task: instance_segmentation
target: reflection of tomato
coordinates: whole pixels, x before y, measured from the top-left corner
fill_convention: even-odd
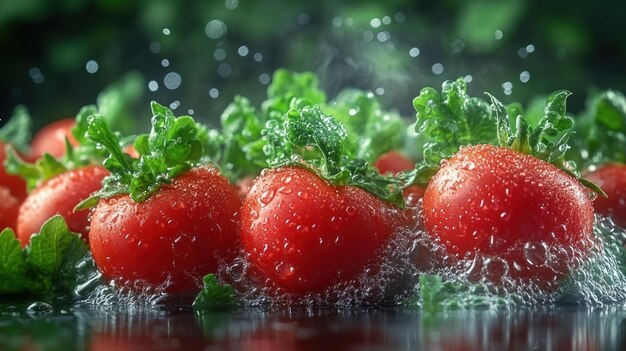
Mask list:
[[[94,192],[100,189],[102,180],[108,173],[103,167],[95,166],[89,166],[68,171],[45,181],[32,191],[20,207],[17,225],[17,235],[24,247],[29,242],[32,234],[38,232],[42,224],[51,217],[57,214],[62,215],[71,231],[81,234],[82,238],[86,239],[89,226],[89,210],[74,212],[74,207],[87,198]]]
[[[349,281],[362,272],[367,264],[378,262],[383,249],[401,225],[402,215],[398,209],[362,189],[351,186],[333,186],[310,171],[297,167],[284,167],[267,171],[256,180],[244,202],[242,211],[241,230],[242,244],[251,264],[260,274],[288,292],[298,294],[320,292],[336,283]]]
[[[214,168],[195,168],[171,180],[171,184],[165,184],[144,202],[136,203],[127,195],[102,199],[94,210],[89,235],[90,244],[94,260],[107,279],[120,279],[126,282],[142,282],[154,288],[168,282],[165,288],[169,293],[196,293],[201,288],[203,275],[216,272],[221,260],[230,261],[236,257],[239,247],[237,228],[241,201],[230,183]]]
[[[70,118],[53,122],[45,126],[36,133],[31,143],[31,154],[36,159],[40,158],[45,152],[55,157],[60,157],[65,154],[66,150],[65,138],[67,138],[72,146],[77,146],[78,144],[71,132],[71,131],[75,124],[75,120]]]
[[[491,258],[485,272],[501,276],[507,269],[512,278],[523,280],[529,279],[541,284],[554,282],[564,277],[576,259],[585,256],[590,246],[594,214],[588,190],[573,178],[553,165],[528,155],[489,145],[478,145],[464,148],[446,162],[432,179],[424,195],[424,225],[430,235],[439,239],[449,252],[461,258],[472,256],[478,253]]]
[[[23,200],[26,196],[26,184],[24,180],[20,177],[15,175],[7,174],[4,165],[4,161],[6,158],[6,145],[0,140],[0,186],[7,188],[11,193],[12,195],[21,200]]]
[[[610,216],[616,224],[622,227],[626,227],[626,165],[618,164],[607,164],[600,167],[596,170],[585,174],[585,177],[597,184],[607,195],[607,197],[598,196],[593,203],[594,209],[599,213],[606,216]]]

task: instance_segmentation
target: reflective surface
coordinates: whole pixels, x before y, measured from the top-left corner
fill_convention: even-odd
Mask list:
[[[0,350],[28,350],[33,349],[56,350],[183,350],[201,349],[208,350],[410,350],[619,350],[626,349],[626,309],[619,307],[588,310],[580,308],[536,308],[519,311],[462,311],[429,316],[415,310],[400,308],[369,310],[314,310],[268,311],[260,309],[242,309],[229,313],[210,313],[198,315],[187,309],[173,308],[154,308],[147,311],[128,311],[96,310],[78,307],[47,312],[41,306],[28,309],[26,305],[4,305],[0,313]]]

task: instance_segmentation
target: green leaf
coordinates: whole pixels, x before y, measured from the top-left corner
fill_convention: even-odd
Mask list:
[[[145,94],[145,89],[146,85],[144,77],[138,72],[130,72],[125,75],[118,81],[107,87],[98,95],[97,99],[98,113],[104,116],[110,125],[112,130],[118,131],[127,134],[135,130],[135,123],[136,117],[132,114],[138,102],[142,102]]]
[[[37,294],[43,294],[53,291],[67,292],[80,283],[77,278],[79,261],[84,260],[88,253],[88,247],[80,238],[79,234],[72,233],[61,216],[57,215],[44,222],[39,232],[31,237],[29,246],[22,249],[12,230],[6,228],[0,235],[0,295],[24,293]]]
[[[412,101],[416,112],[415,132],[427,138],[423,152],[423,160],[416,166],[415,183],[425,186],[433,173],[439,169],[441,161],[449,158],[464,145],[484,144],[497,142],[497,130],[505,127],[496,125],[496,121],[492,115],[490,107],[485,101],[467,95],[467,86],[464,80],[461,78],[455,81],[447,81],[443,83],[441,94],[432,88],[425,88],[421,90],[420,95]]]
[[[222,310],[228,310],[233,308],[237,305],[234,289],[228,284],[220,284],[214,274],[208,274],[203,278],[204,286],[194,300],[193,305],[194,310],[199,311]]]
[[[5,228],[0,234],[0,295],[5,294],[18,293],[24,290],[24,285],[27,271],[26,256],[20,245],[20,243],[16,238],[15,233],[9,228]]]
[[[406,122],[399,114],[383,110],[378,100],[372,92],[350,89],[342,91],[331,103],[321,107],[323,111],[331,115],[342,123],[348,132],[349,140],[349,148],[353,148],[355,156],[366,160],[371,163],[375,162],[379,156],[388,151],[401,149],[404,145],[408,127]]]
[[[288,102],[291,98],[306,99],[313,104],[319,104],[326,101],[326,96],[324,92],[318,88],[319,82],[317,77],[314,73],[310,72],[295,73],[284,69],[278,69],[275,72],[267,93],[269,99],[281,98]]]
[[[439,275],[422,275],[419,279],[420,299],[418,303],[425,313],[434,314],[444,311],[464,309],[487,309],[505,307],[515,303],[516,296],[512,295],[508,296],[501,296],[489,290],[489,286],[483,283],[476,283],[474,284],[458,280],[452,281],[444,281]]]
[[[103,117],[99,115],[92,115],[88,120],[87,137],[104,148],[110,155],[104,160],[104,165],[111,174],[104,179],[102,189],[90,198],[79,205],[78,209],[83,209],[89,205],[94,205],[99,198],[104,198],[122,194],[129,194],[132,199],[137,202],[145,201],[164,184],[168,183],[177,176],[189,170],[203,158],[205,145],[210,144],[207,128],[195,122],[191,116],[184,116],[176,118],[170,109],[152,101],[151,106],[154,115],[151,121],[152,128],[150,133],[138,136],[135,142],[135,146],[140,155],[139,159],[133,159],[122,150],[120,139],[111,129]]]
[[[80,247],[84,254],[87,250],[85,244],[81,242],[79,234],[71,233],[64,220],[60,215],[56,215],[43,224],[39,233],[31,238],[30,245],[27,250],[28,254],[27,261],[30,266],[36,274],[40,277],[46,287],[50,287],[57,278],[61,269],[67,262],[67,256],[72,253],[68,249],[73,248]]]
[[[12,115],[9,120],[0,130],[0,141],[10,144],[22,151],[28,150],[31,137],[31,133],[32,119],[29,114],[27,108],[21,105],[15,107]]]
[[[622,93],[610,90],[605,92],[592,95],[588,100],[586,109],[576,123],[576,133],[573,137],[573,147],[567,156],[581,165],[582,169],[610,162],[626,163],[626,98]]]

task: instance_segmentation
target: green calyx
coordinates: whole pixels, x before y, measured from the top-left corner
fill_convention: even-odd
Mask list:
[[[407,134],[407,123],[396,113],[383,110],[374,93],[357,90],[344,90],[334,100],[328,101],[325,93],[320,89],[317,76],[310,72],[296,73],[281,69],[275,72],[272,83],[268,88],[267,99],[256,108],[246,97],[237,96],[221,116],[222,131],[220,135],[222,152],[214,159],[225,174],[233,181],[249,176],[257,176],[261,170],[270,166],[267,160],[288,158],[295,152],[291,144],[285,140],[286,135],[279,134],[285,131],[284,126],[287,114],[294,108],[317,105],[324,115],[329,116],[342,124],[347,135],[342,144],[342,149],[353,158],[362,158],[372,165],[380,155],[388,151],[403,148]],[[295,155],[306,160],[311,154],[298,149]],[[321,129],[319,134],[326,134],[327,130]],[[313,152],[313,158],[317,158],[320,154]],[[317,126],[325,129],[329,124]],[[323,138],[317,141],[324,143]]]
[[[357,186],[398,207],[404,207],[404,201],[400,189],[401,181],[395,178],[381,175],[364,160],[354,157],[354,151],[348,147],[348,134],[344,126],[336,119],[323,113],[318,105],[311,105],[308,101],[300,100],[293,100],[292,106],[281,121],[274,120],[275,123],[268,123],[269,128],[263,129],[263,136],[267,143],[266,152],[268,165],[273,168],[293,165],[306,168],[335,186]]]
[[[112,132],[108,124],[100,114],[93,115],[88,118],[86,137],[108,152],[108,156],[104,161],[104,166],[109,170],[110,174],[103,182],[103,188],[77,207],[82,208],[93,206],[99,198],[125,194],[129,194],[134,201],[139,202],[145,201],[164,184],[168,183],[177,176],[187,171],[202,160],[208,138],[207,129],[196,123],[192,117],[188,116],[175,117],[171,110],[153,101],[151,105],[153,115],[151,133],[139,135],[134,144],[136,150],[141,156],[137,159],[133,159],[122,150],[120,141],[118,136]]]
[[[491,144],[512,149],[524,153],[553,164],[598,194],[605,195],[596,185],[580,176],[573,162],[566,160],[565,154],[569,148],[568,141],[573,132],[573,121],[566,113],[566,100],[571,93],[563,90],[554,92],[548,96],[543,115],[531,124],[525,116],[519,103],[505,106],[492,95],[487,93],[491,100],[490,104],[481,99],[468,96],[466,83],[462,78],[455,81],[448,81],[443,84],[441,94],[432,88],[424,88],[414,102],[416,113],[415,131],[428,139],[424,146],[423,160],[417,164],[415,170],[404,175],[406,185],[410,184],[427,185],[433,175],[439,170],[441,161],[449,158],[465,145]]]
[[[572,92],[561,90],[554,92],[548,96],[543,116],[538,122],[536,126],[530,126],[522,114],[522,110],[516,107],[507,109],[492,95],[487,93],[491,100],[491,108],[496,119],[498,143],[501,146],[508,147],[519,152],[531,155],[554,165],[577,180],[582,184],[599,195],[607,196],[597,185],[581,176],[573,162],[565,160],[565,154],[569,148],[568,141],[573,132],[573,119],[566,115],[566,99]],[[510,113],[515,114],[515,129],[512,125]]]

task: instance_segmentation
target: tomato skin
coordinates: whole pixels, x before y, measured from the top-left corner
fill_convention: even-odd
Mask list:
[[[156,287],[168,281],[165,291],[169,293],[195,293],[201,289],[204,275],[217,272],[220,259],[229,262],[235,258],[239,250],[238,219],[241,202],[236,192],[225,178],[216,169],[195,168],[175,178],[142,203],[136,203],[126,195],[101,200],[93,213],[89,238],[94,260],[106,279],[133,282],[141,281],[151,287]]]
[[[500,257],[508,264],[510,276],[516,280],[530,280],[548,283],[558,281],[568,273],[569,256],[558,248],[573,249],[586,255],[591,238],[594,213],[588,190],[571,177],[551,164],[511,150],[488,145],[465,147],[445,163],[429,184],[424,195],[424,225],[430,236],[439,238],[448,251],[460,258],[473,256],[479,252],[485,256]],[[556,264],[549,267],[543,262],[538,262],[544,248],[554,255]],[[532,264],[525,255],[524,244],[533,249],[532,253],[539,255]]]
[[[600,214],[611,217],[616,224],[622,227],[626,227],[626,165],[612,163],[601,166],[595,171],[585,173],[585,177],[598,185],[607,195],[607,197],[598,196],[593,203],[594,209]]]
[[[405,171],[411,170],[415,168],[415,163],[398,151],[393,150],[388,152],[381,155],[376,161],[374,165],[380,174],[385,174],[390,173],[395,175],[400,172]]]
[[[399,172],[413,170],[415,167],[415,163],[399,152],[394,150],[381,155],[376,162],[374,166],[378,170],[380,174],[386,174],[390,173],[394,175],[398,174]],[[416,185],[411,185],[403,190],[403,194],[406,204],[412,207],[416,206],[419,200],[423,197],[425,189]]]
[[[295,295],[320,292],[336,283],[351,280],[369,264],[376,264],[380,259],[381,251],[401,223],[402,211],[359,188],[351,186],[336,187],[329,184],[309,171],[299,167],[284,167],[266,171],[256,180],[244,202],[242,210],[241,235],[243,248],[254,271],[262,277],[268,279],[277,286]]]
[[[75,125],[75,119],[70,118],[66,118],[51,123],[45,126],[35,134],[31,143],[31,154],[34,159],[39,159],[45,152],[55,157],[62,157],[66,152],[65,138],[67,137],[72,146],[77,146],[78,144],[71,132],[72,129]]]
[[[65,172],[44,182],[32,191],[20,207],[17,222],[17,234],[22,246],[26,246],[32,234],[38,232],[42,224],[51,217],[57,214],[62,215],[71,231],[81,234],[82,238],[86,240],[89,227],[89,210],[73,212],[75,206],[94,192],[100,189],[102,180],[109,173],[101,166],[89,166]]]
[[[11,192],[9,188],[0,185],[0,232],[6,228],[11,228],[15,231],[18,212],[22,200],[14,196]]]
[[[25,199],[27,194],[25,181],[21,177],[14,175],[8,174],[5,169],[4,164],[6,157],[6,145],[0,140],[0,186],[7,188],[10,191],[12,195],[21,200]]]

